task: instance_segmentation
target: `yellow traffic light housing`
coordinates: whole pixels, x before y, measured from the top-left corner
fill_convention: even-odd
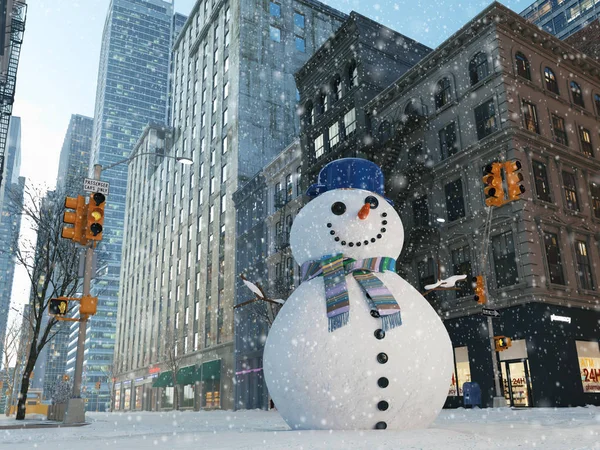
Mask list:
[[[85,232],[85,235],[88,240],[97,241],[101,241],[103,234],[103,230],[105,202],[106,198],[104,194],[96,192],[90,195],[90,200],[87,209],[87,224]]]
[[[64,211],[63,222],[74,226],[70,227],[63,227],[61,236],[66,239],[70,239],[82,245],[86,245],[87,241],[84,235],[85,233],[85,218],[87,214],[87,210],[84,196],[78,196],[77,198],[67,197],[65,200],[65,209],[69,209],[74,211]]]
[[[63,381],[69,381],[70,377],[69,379],[69,375],[65,374],[64,374],[62,378],[63,378]]]
[[[522,184],[523,180],[523,176],[520,172],[522,166],[521,162],[517,160],[518,161],[508,161],[504,163],[505,172],[507,185],[507,189],[508,201],[520,200],[520,195],[524,193],[525,189]]]
[[[480,275],[472,278],[473,287],[475,292],[474,299],[478,304],[486,304],[487,300],[486,296],[483,276]]]
[[[482,179],[484,184],[485,202],[487,206],[494,206],[499,207],[504,205],[504,193],[502,181],[502,175],[501,171],[503,163],[495,162],[484,167],[484,175]]]
[[[512,344],[511,338],[510,338],[503,336],[495,336],[494,339],[495,347],[495,351],[499,352],[500,351],[507,350]]]
[[[101,382],[99,381],[97,381],[95,385],[97,391],[98,390],[99,390],[101,386]]]
[[[64,297],[60,297],[56,298],[50,299],[49,304],[49,314],[56,316],[65,316],[68,311],[68,305],[69,299]]]
[[[85,315],[95,315],[97,311],[97,297],[87,296],[82,296],[80,301],[80,305],[79,312],[80,316]]]

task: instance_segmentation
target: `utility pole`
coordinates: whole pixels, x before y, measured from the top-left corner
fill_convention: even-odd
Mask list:
[[[64,424],[82,423],[85,422],[85,405],[84,401],[81,397],[81,388],[83,367],[84,351],[86,337],[88,314],[80,314],[79,323],[79,329],[76,358],[72,397],[68,403],[64,418]],[[87,244],[85,256],[83,287],[83,296],[90,296],[94,253],[95,242],[91,242]],[[94,180],[100,180],[100,177],[102,169],[101,165],[96,164],[94,167]]]

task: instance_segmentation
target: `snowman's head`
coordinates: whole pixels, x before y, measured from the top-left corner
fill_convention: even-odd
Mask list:
[[[402,249],[404,236],[403,226],[400,218],[392,206],[381,195],[362,189],[336,189],[323,193],[306,205],[295,218],[291,229],[290,242],[293,255],[299,265],[307,261],[318,260],[327,255],[342,253],[346,256],[356,259],[372,258],[381,256],[398,258]]]

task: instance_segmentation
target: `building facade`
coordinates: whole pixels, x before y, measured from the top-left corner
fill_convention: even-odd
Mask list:
[[[526,19],[539,27],[545,31],[556,36],[562,40],[572,35],[599,17],[600,17],[600,5],[596,2],[592,0],[537,0],[520,13]]]
[[[495,2],[366,105],[373,138],[371,147],[363,150],[380,159],[389,179],[387,193],[399,209],[405,228],[405,244],[399,263],[403,275],[423,293],[425,285],[452,274],[483,275],[487,286],[487,307],[497,309],[501,316],[493,320],[493,334],[512,338],[512,347],[498,354],[504,395],[511,406],[568,406],[600,403],[600,385],[596,380],[600,371],[598,285],[600,194],[600,128],[600,64],[585,58],[563,59],[564,54],[576,54],[576,50]],[[462,405],[462,383],[473,380],[481,385],[483,405],[492,405],[494,386],[488,324],[468,282],[457,291],[435,291],[426,296],[443,318],[454,346],[456,366],[447,406]],[[521,161],[524,191],[521,199],[490,210],[484,206],[483,168],[495,161],[517,161]]]
[[[136,239],[131,251],[124,254],[123,267],[127,267],[147,245],[157,251],[149,274],[134,282],[144,269],[144,265],[134,265],[122,288],[116,353],[124,357],[117,379],[122,391],[123,384],[148,375],[152,371],[161,374],[152,385],[161,390],[160,401],[153,407],[170,408],[172,394],[166,362],[161,356],[164,346],[157,329],[174,336],[179,354],[185,355],[186,372],[195,373],[192,377],[183,376],[182,403],[191,408],[234,408],[233,311],[236,279],[235,262],[236,215],[231,199],[240,184],[247,182],[288,143],[300,128],[296,112],[297,95],[293,74],[345,19],[343,14],[316,1],[304,0],[273,2],[231,0],[216,3],[198,0],[174,46],[173,145],[168,156],[190,156],[194,163],[189,167],[180,166],[171,158],[164,159],[154,176],[159,177],[156,203],[144,203],[144,215],[153,210],[156,219],[148,241],[143,241],[135,227],[137,218],[128,212],[128,239]],[[159,322],[159,313],[150,313],[149,329],[143,332],[128,313],[143,288],[149,292],[147,302],[155,302],[166,321]],[[130,174],[138,180],[128,191],[132,196],[141,189],[143,181],[130,165]],[[130,409],[132,404],[119,401],[119,407]]]
[[[295,75],[301,99],[300,113],[302,117],[301,141],[304,181],[309,184],[316,178],[321,168],[328,162],[343,157],[364,157],[360,150],[368,143],[370,126],[363,109],[367,102],[398,78],[431,51],[431,49],[407,37],[353,11],[345,22]]]
[[[167,115],[168,79],[170,54],[173,32],[173,6],[171,1],[155,0],[111,0],[104,27],[100,57],[89,173],[93,173],[94,163],[106,167],[128,157],[144,128],[150,122],[165,123]],[[123,237],[127,179],[127,165],[118,165],[102,173],[102,180],[110,182],[110,194],[107,198],[103,239],[96,250],[99,261],[103,261],[92,283],[92,293],[98,296],[98,312],[88,323],[83,382],[82,389],[88,399],[87,409],[97,406],[103,411],[109,403],[106,368],[112,366],[115,337]],[[69,374],[74,373],[78,327],[75,322],[71,328],[67,365]],[[98,393],[94,384],[101,381],[101,388]]]
[[[19,117],[13,116],[10,121],[6,150],[6,163],[4,167],[4,188],[0,192],[0,240],[0,343],[4,342],[10,307],[16,261],[15,256],[15,250],[20,232],[21,216],[17,214],[15,201],[22,197],[25,184],[25,178],[19,176],[21,160],[21,121]],[[3,361],[3,352],[4,346],[0,344],[0,362]]]
[[[16,80],[18,65],[25,27],[27,5],[25,0],[5,0],[0,6],[0,96],[3,100],[0,104],[0,198],[4,187],[6,154],[10,120],[15,96]]]
[[[233,199],[237,213],[237,236],[236,241],[237,273],[260,285],[271,299],[286,299],[299,281],[298,267],[292,256],[289,244],[289,234],[294,218],[303,204],[303,192],[301,186],[301,153],[299,140],[297,138],[248,183],[235,192]],[[266,302],[243,304],[254,296],[240,279],[236,287],[236,301],[234,331],[235,338],[236,390],[236,409],[268,409],[269,399],[262,371],[262,357],[267,334],[271,324],[279,310],[279,306]]]

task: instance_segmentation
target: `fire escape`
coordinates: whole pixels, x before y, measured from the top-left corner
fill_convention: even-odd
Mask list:
[[[25,26],[25,21],[27,6],[24,2],[19,1],[9,2],[8,7],[12,4],[12,10],[7,12],[7,26],[7,30],[0,30],[0,32],[10,33],[10,39],[6,44],[3,58],[8,58],[8,64],[0,59],[0,63],[3,69],[6,65],[6,72],[0,73],[0,186],[2,185],[4,170],[6,145],[7,143],[9,123],[12,112],[12,107],[14,102],[16,79],[18,65]]]
[[[291,224],[290,220],[288,224],[288,215],[291,219],[291,208],[288,206],[291,199],[287,197],[285,191],[278,192],[275,204],[275,208],[279,213],[281,228],[276,230],[275,251],[278,255],[280,271],[276,274],[274,286],[274,295],[278,298],[286,299],[291,293],[294,287],[293,276],[293,266],[288,268],[287,260],[292,257],[289,243]]]

